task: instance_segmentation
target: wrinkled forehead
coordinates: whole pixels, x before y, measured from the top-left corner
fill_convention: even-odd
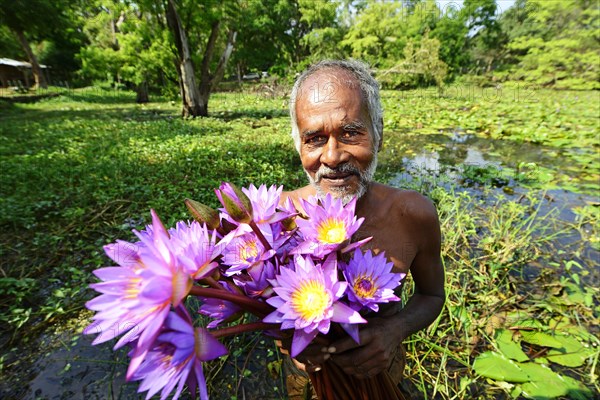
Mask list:
[[[314,104],[332,101],[334,97],[344,93],[354,97],[359,97],[364,107],[366,103],[358,81],[352,73],[346,70],[337,68],[326,68],[318,71],[306,78],[298,88],[297,100],[296,104],[307,101]]]

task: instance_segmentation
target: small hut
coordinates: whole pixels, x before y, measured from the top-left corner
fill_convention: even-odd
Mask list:
[[[0,88],[17,87],[22,87],[29,88],[33,83],[32,69],[30,63],[6,58],[0,58]],[[47,76],[47,66],[43,65],[40,65],[44,74]]]

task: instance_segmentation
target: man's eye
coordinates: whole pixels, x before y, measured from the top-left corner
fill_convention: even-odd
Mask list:
[[[342,137],[347,139],[350,138],[354,137],[360,134],[358,133],[360,132],[355,131],[344,131]]]
[[[311,144],[318,144],[324,142],[325,140],[324,136],[320,136],[316,135],[317,136],[313,136],[306,139],[306,143]]]

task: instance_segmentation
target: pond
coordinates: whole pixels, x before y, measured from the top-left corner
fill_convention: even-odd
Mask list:
[[[590,155],[589,168],[583,168],[564,155],[565,150],[547,146],[484,138],[457,129],[438,134],[413,136],[400,131],[388,134],[391,146],[385,147],[380,156],[380,163],[386,174],[390,185],[426,191],[435,186],[454,189],[482,199],[485,206],[492,207],[499,197],[515,201],[531,191],[539,191],[544,198],[540,205],[537,217],[542,219],[552,213],[554,221],[564,226],[576,224],[579,217],[578,210],[590,206],[597,216],[600,212],[600,160],[591,156],[597,149],[569,148],[567,152]],[[585,283],[597,287],[600,283],[600,245],[587,240],[579,231],[572,229],[556,237],[549,245],[549,249],[567,249],[572,250],[563,256],[589,267],[590,274],[586,276]],[[524,268],[529,275],[539,268],[540,262],[535,262]]]

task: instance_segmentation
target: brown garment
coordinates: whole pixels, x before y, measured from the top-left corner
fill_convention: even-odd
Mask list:
[[[318,399],[315,392],[312,387],[310,380],[307,373],[297,368],[290,356],[285,356],[283,365],[283,369],[286,379],[286,384],[289,400],[304,400],[309,399],[314,400]],[[398,385],[402,379],[406,360],[406,353],[403,345],[400,344],[388,369],[389,374],[395,384]]]

